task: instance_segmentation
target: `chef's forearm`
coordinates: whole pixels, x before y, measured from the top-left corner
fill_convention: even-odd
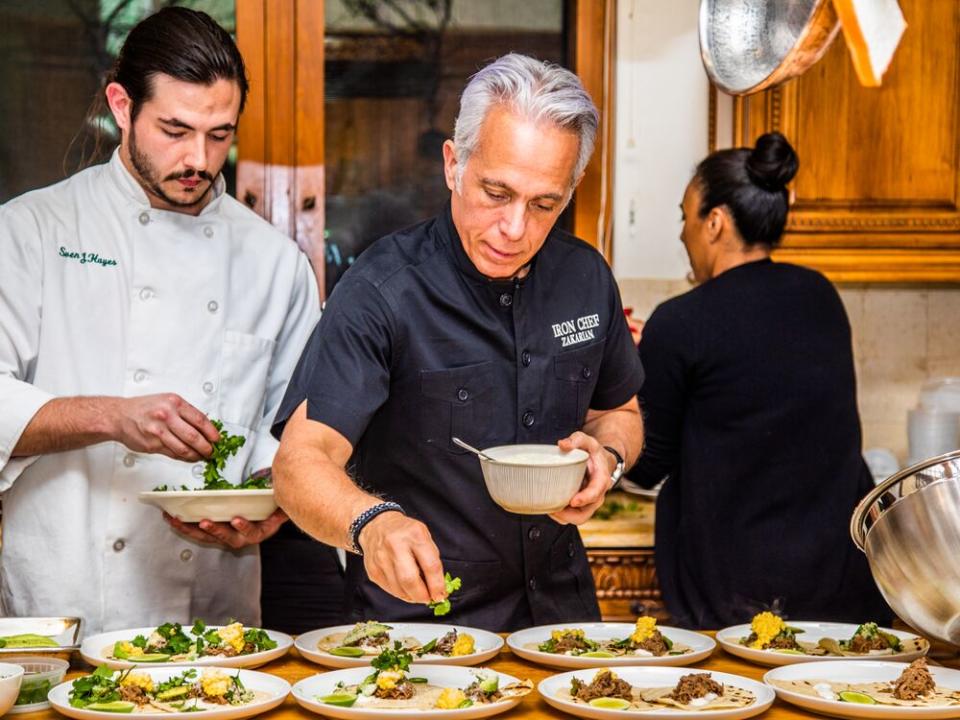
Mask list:
[[[53,398],[38,410],[22,433],[12,452],[12,457],[22,457],[74,450],[114,439],[114,433],[117,398],[98,396]]]
[[[639,456],[643,446],[643,422],[637,401],[635,399],[619,407],[605,411],[590,411],[582,431],[597,439],[601,445],[611,447],[618,451],[624,459],[626,468],[632,467]]]
[[[278,504],[298,527],[316,539],[329,545],[351,550],[352,542],[349,531],[351,522],[366,509],[379,503],[380,499],[361,490],[345,472],[344,467],[353,450],[348,442],[329,428],[306,418],[305,404],[300,406],[287,423],[272,469],[274,491]]]

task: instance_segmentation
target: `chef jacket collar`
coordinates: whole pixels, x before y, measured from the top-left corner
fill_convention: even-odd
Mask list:
[[[452,218],[451,204],[448,202],[440,218],[439,227],[441,235],[451,249],[455,263],[461,273],[477,283],[487,285],[496,290],[506,289],[516,284],[521,285],[533,275],[540,252],[539,250],[528,264],[529,271],[523,278],[517,279],[510,278],[504,279],[488,277],[480,272],[466,253]]]
[[[139,209],[152,209],[146,192],[136,179],[125,166],[120,156],[119,146],[114,152],[109,163],[109,174],[121,194]],[[213,196],[198,215],[202,216],[214,211],[225,194],[225,181],[222,174],[218,174],[214,181],[212,190]]]

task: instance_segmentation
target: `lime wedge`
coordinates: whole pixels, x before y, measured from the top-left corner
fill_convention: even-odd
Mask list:
[[[362,648],[350,646],[333,647],[329,652],[334,655],[344,657],[360,657],[365,654]]]
[[[137,663],[142,662],[149,663],[166,662],[171,658],[171,654],[157,653],[150,653],[137,656],[129,656],[127,659],[128,662],[133,662]]]
[[[111,701],[113,702],[93,703],[89,704],[83,709],[103,712],[126,713],[131,713],[135,708],[135,703],[127,701]]]
[[[357,701],[357,695],[345,693],[339,693],[318,697],[318,700],[323,703],[337,706],[348,707],[352,706]]]
[[[595,651],[589,651],[581,654],[580,657],[599,658],[612,658],[617,657],[612,653],[601,650]]]
[[[596,708],[616,710],[624,710],[630,707],[630,702],[622,698],[602,697],[589,700],[589,705]]]
[[[856,691],[840,691],[838,694],[840,701],[863,704],[877,704],[877,701],[871,695]]]
[[[781,654],[796,655],[803,655],[807,654],[802,651],[790,648],[776,648],[772,651]]]

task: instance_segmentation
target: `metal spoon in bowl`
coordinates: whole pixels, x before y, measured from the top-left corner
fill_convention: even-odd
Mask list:
[[[467,450],[488,461],[493,462],[498,462],[498,461],[478,449],[456,437],[451,437],[452,442],[462,448]]]

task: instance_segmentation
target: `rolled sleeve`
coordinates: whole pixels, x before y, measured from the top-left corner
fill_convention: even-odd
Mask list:
[[[41,325],[42,263],[40,252],[40,231],[35,217],[20,204],[15,202],[0,209],[0,404],[3,408],[0,418],[0,491],[6,490],[35,458],[12,458],[13,451],[29,422],[40,408],[55,396],[30,383],[37,358]]]

